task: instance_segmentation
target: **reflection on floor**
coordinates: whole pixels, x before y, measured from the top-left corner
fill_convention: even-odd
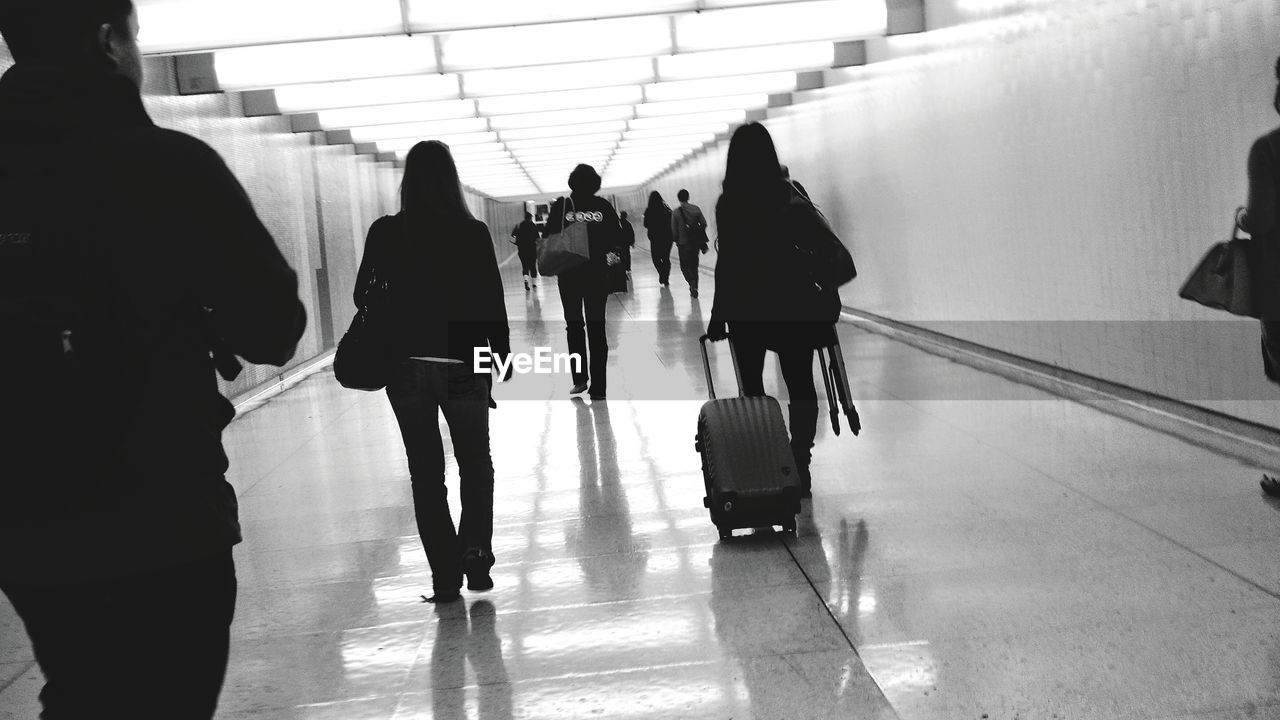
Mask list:
[[[696,339],[710,312],[711,286],[694,302],[680,282],[660,290],[646,254],[636,253],[634,290],[610,299],[611,375],[608,401],[570,401],[567,378],[526,376],[496,390],[500,407],[492,415],[497,477],[494,589],[439,608],[421,603],[430,586],[414,525],[402,446],[384,396],[343,390],[324,373],[235,422],[226,435],[247,538],[236,552],[241,590],[221,719],[502,718],[1280,718],[1280,508],[1258,497],[1254,470],[1167,437],[850,328],[841,329],[865,429],[859,438],[822,429],[815,454],[815,499],[805,506],[797,539],[762,532],[721,544],[701,505],[702,483],[691,435],[705,386]],[[0,717],[33,718],[40,676],[9,606],[0,603]],[[527,294],[506,267],[516,346],[565,347],[554,280]],[[728,360],[718,352],[718,382],[730,383]]]

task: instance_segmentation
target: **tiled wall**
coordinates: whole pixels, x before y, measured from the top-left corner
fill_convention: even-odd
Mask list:
[[[350,146],[325,146],[318,135],[292,133],[284,117],[244,118],[237,93],[179,97],[171,59],[147,58],[144,101],[154,121],[160,126],[186,132],[207,142],[218,151],[246,189],[258,213],[299,276],[301,298],[307,306],[309,325],[290,367],[303,363],[334,347],[356,311],[352,303],[353,284],[367,229],[377,217],[397,211],[399,173],[390,163],[376,163],[368,156],[356,156]],[[512,250],[504,239],[522,210],[519,206],[501,203],[467,192],[472,211],[494,229],[494,243],[501,261]],[[234,383],[224,383],[223,391],[234,397],[276,377],[282,369],[250,365]],[[6,49],[0,43],[0,72],[11,64]]]
[[[852,250],[861,275],[842,292],[846,304],[1052,364],[1280,427],[1280,392],[1262,380],[1256,325],[1179,299],[1176,290],[1210,244],[1226,238],[1234,209],[1246,196],[1245,159],[1252,140],[1280,122],[1271,106],[1280,33],[1280,5],[1271,0],[951,0],[927,4],[931,31],[872,45],[873,64],[830,73],[827,89],[798,95],[799,104],[772,112],[767,124],[793,176],[804,183]],[[711,207],[723,172],[723,149],[718,147],[658,179],[653,185],[665,195],[684,185]]]

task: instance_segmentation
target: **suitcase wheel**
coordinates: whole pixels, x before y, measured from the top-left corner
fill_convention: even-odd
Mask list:
[[[794,515],[790,519],[784,520],[781,524],[783,531],[791,533],[793,535],[797,535],[797,523]]]
[[[721,540],[728,540],[733,537],[732,532],[732,528],[724,526],[717,525],[718,534]]]

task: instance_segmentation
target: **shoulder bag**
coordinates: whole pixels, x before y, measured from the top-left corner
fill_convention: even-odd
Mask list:
[[[582,265],[590,260],[589,236],[587,223],[578,221],[570,223],[566,218],[561,217],[562,227],[560,231],[537,241],[537,263],[539,273],[545,276],[554,276]],[[568,211],[566,215],[574,211],[572,199],[566,195],[563,209]]]
[[[374,265],[369,289],[349,328],[340,341],[334,358],[334,371],[336,379],[344,388],[368,391],[382,390],[388,384],[395,368],[402,359],[397,347],[398,334],[401,329],[398,320],[398,307],[391,293],[389,263],[381,262]]]
[[[1238,229],[1233,225],[1232,235],[1228,241],[1215,244],[1197,265],[1179,291],[1179,296],[1214,309],[1224,310],[1232,314],[1251,317],[1260,317],[1253,299],[1253,273],[1258,263],[1256,241],[1239,238]]]

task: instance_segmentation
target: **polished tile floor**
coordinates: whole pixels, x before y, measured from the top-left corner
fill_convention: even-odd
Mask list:
[[[815,500],[806,504],[797,539],[764,532],[720,543],[701,506],[702,484],[691,434],[704,387],[696,339],[710,312],[711,282],[694,302],[680,280],[660,291],[646,254],[636,252],[634,290],[611,298],[611,388],[607,402],[569,401],[567,377],[524,377],[498,388],[492,430],[497,479],[494,590],[439,608],[421,602],[431,583],[414,528],[403,449],[384,396],[342,390],[326,372],[236,420],[226,434],[247,540],[236,550],[241,589],[221,718],[339,719],[672,718],[902,718],[907,719],[1280,718],[1280,507],[1259,497],[1255,469],[1091,410],[848,327],[841,331],[865,429],[860,438],[821,429],[815,460]],[[0,718],[34,718],[40,676],[12,610],[0,600]],[[564,347],[554,283],[526,293],[509,265],[506,269],[515,345]],[[717,352],[717,377],[731,391],[731,367]]]

